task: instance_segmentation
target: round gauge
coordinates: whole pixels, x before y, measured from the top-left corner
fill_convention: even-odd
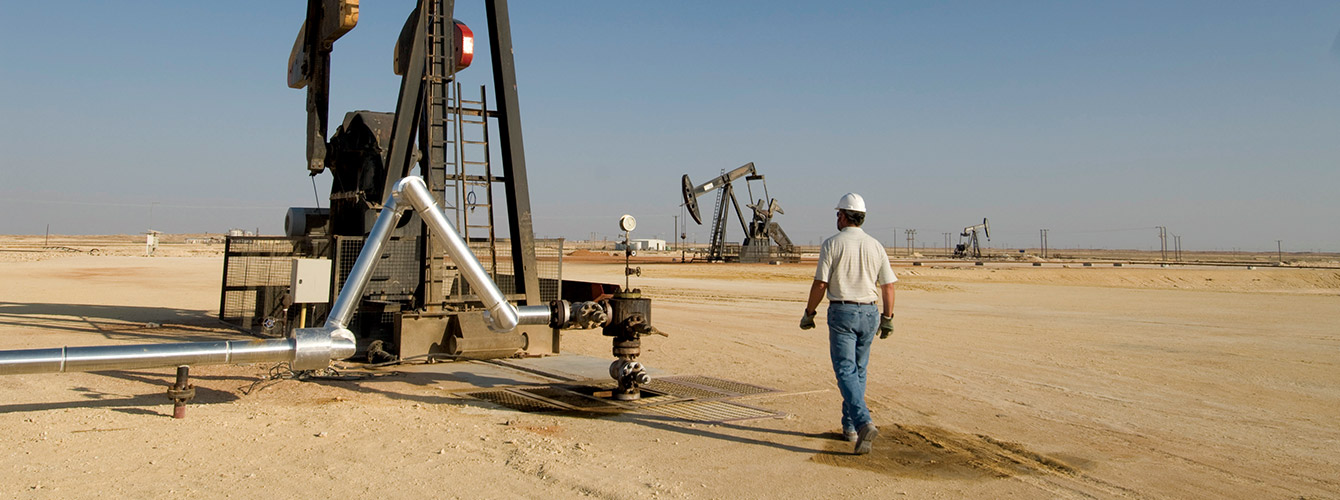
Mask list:
[[[625,214],[620,217],[619,222],[619,227],[624,231],[631,231],[635,229],[636,225],[636,220],[632,215]]]

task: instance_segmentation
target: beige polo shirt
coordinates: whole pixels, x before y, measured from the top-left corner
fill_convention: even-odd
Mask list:
[[[875,302],[879,300],[878,286],[896,282],[897,278],[891,268],[886,250],[876,239],[868,235],[860,227],[848,226],[834,236],[824,240],[820,248],[819,259],[814,279],[828,283],[827,298],[831,301]]]

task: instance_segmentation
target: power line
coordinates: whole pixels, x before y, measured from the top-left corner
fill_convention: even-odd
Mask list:
[[[290,207],[246,205],[242,206],[236,205],[231,206],[225,205],[198,205],[170,204],[157,202],[143,203],[109,202],[98,202],[67,200],[31,200],[9,199],[3,201],[30,204],[40,204],[65,205],[115,207],[148,208],[160,207],[165,208],[222,210],[285,210]]]

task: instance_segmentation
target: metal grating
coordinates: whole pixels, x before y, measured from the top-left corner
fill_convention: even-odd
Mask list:
[[[690,401],[643,407],[644,412],[695,422],[708,423],[728,422],[764,418],[776,418],[786,416],[783,413],[726,401]]]
[[[494,390],[471,392],[464,395],[525,412],[561,411],[566,408],[515,393],[508,389],[496,389]]]
[[[373,297],[378,300],[401,301],[411,301],[417,285],[419,273],[418,245],[416,237],[394,237],[384,245],[381,257],[373,267],[372,273],[363,297]],[[336,236],[335,262],[337,273],[335,277],[335,295],[340,292],[358,258],[366,238],[351,236]]]
[[[312,244],[304,238],[237,236],[229,236],[226,240],[222,290],[219,315],[221,320],[257,335],[268,336],[282,335],[285,321],[282,300],[289,284],[293,257],[305,256]]]
[[[703,376],[676,376],[661,379],[670,382],[710,388],[732,396],[746,396],[778,392],[774,389],[718,378]]]
[[[731,396],[729,394],[708,388],[700,387],[678,383],[672,379],[664,378],[655,378],[649,383],[643,386],[646,389],[686,399],[714,399]]]
[[[536,271],[540,286],[541,301],[557,300],[561,296],[560,283],[562,276],[561,268],[564,239],[560,238],[535,239]],[[510,239],[497,239],[497,263],[490,263],[491,256],[486,241],[472,241],[467,244],[485,269],[493,274],[495,282],[504,295],[516,294],[516,286],[513,268]],[[451,283],[452,295],[462,294],[472,295],[467,282],[455,275],[447,278]]]
[[[689,399],[670,394],[643,386],[640,399],[628,401],[608,399],[610,394],[617,385],[614,381],[587,381],[586,385],[567,385],[555,386],[560,390],[578,393],[587,400],[594,400],[605,406],[615,406],[626,409],[631,409],[639,407]]]
[[[365,238],[359,237],[336,236],[335,254],[334,263],[336,270],[335,279],[333,284],[335,295],[338,295],[354,265],[361,250]]]
[[[560,238],[551,239],[535,239],[536,271],[539,278],[541,299],[545,301],[558,300],[561,296],[560,284],[562,277],[562,260],[564,239]]]
[[[544,386],[539,387],[519,389],[520,391],[545,399],[565,404],[574,408],[581,409],[608,408],[611,405],[605,401],[590,397],[561,386]]]

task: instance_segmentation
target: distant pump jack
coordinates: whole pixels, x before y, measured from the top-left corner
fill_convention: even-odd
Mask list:
[[[969,226],[964,228],[960,235],[960,243],[956,245],[954,253],[954,258],[981,258],[981,253],[978,233],[989,240],[989,221],[985,217],[982,224]],[[966,241],[962,240],[966,237]]]
[[[774,216],[784,213],[777,200],[769,196],[764,176],[757,173],[754,164],[750,162],[695,187],[687,174],[683,175],[681,184],[684,206],[695,222],[702,225],[697,199],[714,190],[717,194],[707,258],[707,262],[718,262],[733,261],[747,263],[787,261],[799,262],[799,254],[794,245],[778,223],[773,221]],[[754,200],[751,181],[759,181],[762,185],[763,198],[745,206],[753,210],[752,220],[746,223],[736,197],[732,182],[742,177],[745,179],[749,200]],[[740,246],[738,254],[728,255],[726,240],[726,229],[729,217],[728,202],[733,208],[746,236]]]

